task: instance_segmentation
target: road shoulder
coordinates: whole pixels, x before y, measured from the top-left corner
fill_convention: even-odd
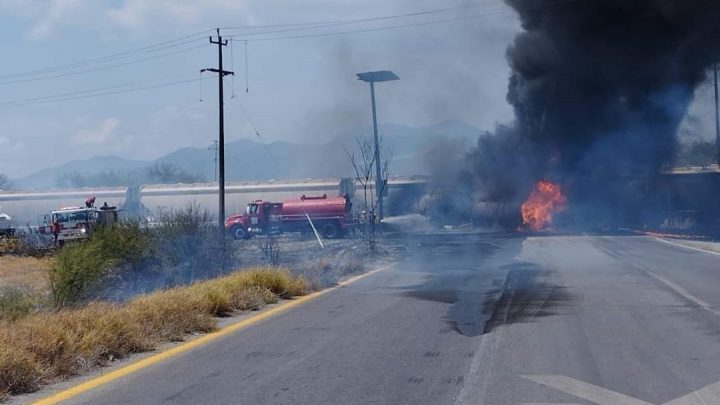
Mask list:
[[[341,281],[334,286],[317,291],[307,295],[269,305],[258,311],[244,312],[220,319],[218,330],[207,334],[198,334],[188,335],[184,341],[161,345],[158,349],[145,353],[133,355],[117,361],[106,367],[97,368],[86,374],[45,387],[33,393],[11,397],[7,403],[12,404],[40,404],[45,405],[58,403],[126,376],[194,349],[211,343],[225,336],[235,333],[327,294],[342,287],[353,283],[374,274],[389,269],[398,263],[394,262],[364,273]]]

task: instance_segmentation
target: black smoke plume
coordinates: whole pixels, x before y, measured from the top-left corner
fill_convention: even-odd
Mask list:
[[[542,177],[559,182],[566,188],[574,215],[612,216],[617,222],[637,214],[644,202],[632,197],[640,193],[673,157],[676,132],[697,87],[705,79],[708,68],[720,59],[720,0],[505,0],[519,15],[523,29],[506,53],[511,69],[507,99],[515,111],[515,122],[481,138],[469,158],[468,170],[460,176],[475,193],[474,200],[520,202],[526,198],[532,185]]]

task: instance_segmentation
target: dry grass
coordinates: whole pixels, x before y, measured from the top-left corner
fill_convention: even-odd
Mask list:
[[[253,268],[216,279],[145,295],[121,305],[96,302],[79,309],[68,309],[55,312],[31,314],[15,321],[0,324],[0,398],[4,395],[30,392],[42,384],[69,377],[130,354],[154,349],[160,342],[179,340],[187,333],[212,331],[216,326],[216,317],[238,310],[253,310],[284,297],[302,295],[307,291],[304,280],[292,276],[286,270],[271,268]]]
[[[48,292],[48,287],[46,275],[49,268],[51,267],[53,258],[39,258],[9,255],[0,255],[0,287],[5,287],[9,286],[32,290],[35,294],[44,294]]]

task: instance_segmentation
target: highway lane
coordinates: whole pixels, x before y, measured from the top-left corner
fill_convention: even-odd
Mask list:
[[[591,236],[502,237],[462,235],[413,237],[408,243],[413,253],[412,258],[247,329],[79,395],[67,402],[81,404],[170,403],[193,404],[307,404],[330,403],[357,404],[510,404],[527,403],[670,404],[720,403],[720,368],[720,256],[674,247],[646,237]]]

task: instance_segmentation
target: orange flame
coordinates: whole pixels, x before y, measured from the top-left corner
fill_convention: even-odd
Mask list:
[[[559,186],[547,180],[541,180],[536,184],[535,188],[530,194],[526,202],[522,205],[521,210],[523,220],[523,224],[533,231],[538,231],[546,228],[552,223],[553,215],[565,209],[566,198],[562,193]]]

